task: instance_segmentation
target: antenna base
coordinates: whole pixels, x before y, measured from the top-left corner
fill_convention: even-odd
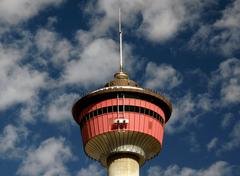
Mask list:
[[[127,73],[120,71],[122,72],[118,72],[114,74],[114,78],[119,79],[128,79],[129,78]]]

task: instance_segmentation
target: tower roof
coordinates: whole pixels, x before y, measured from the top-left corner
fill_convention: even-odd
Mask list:
[[[118,72],[114,75],[114,79],[107,83],[106,83],[104,87],[91,92],[83,97],[74,104],[72,111],[73,117],[74,115],[75,120],[78,119],[79,113],[80,115],[79,109],[83,109],[88,106],[92,104],[93,102],[100,101],[107,98],[112,97],[116,97],[116,94],[120,93],[124,93],[132,96],[138,98],[136,97],[141,97],[141,99],[144,99],[155,104],[164,109],[164,111],[166,118],[166,123],[168,120],[172,112],[172,105],[170,101],[162,95],[159,93],[153,90],[140,87],[135,81],[129,79],[128,74],[124,72]]]
[[[129,79],[128,74],[124,72],[119,72],[115,73],[114,77],[115,79],[105,84],[105,87],[118,86],[126,86],[139,87],[139,85],[134,81]]]

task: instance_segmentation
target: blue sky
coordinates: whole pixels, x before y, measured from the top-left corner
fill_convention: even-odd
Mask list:
[[[240,0],[151,0],[147,2],[143,0],[99,0],[93,1],[61,0],[0,0],[0,7],[0,161],[1,175],[14,175],[27,176],[40,175],[49,176],[64,175],[77,176],[106,175],[105,170],[97,163],[86,157],[83,151],[79,129],[71,115],[71,107],[76,100],[88,92],[102,86],[109,80],[113,78],[113,74],[118,71],[119,53],[118,48],[118,7],[122,7],[123,34],[124,38],[124,67],[130,77],[144,87],[155,89],[168,97],[173,104],[173,113],[166,127],[163,149],[159,156],[145,163],[141,170],[141,175],[156,176],[238,176],[240,172],[240,161],[239,157],[240,141],[240,59]]]

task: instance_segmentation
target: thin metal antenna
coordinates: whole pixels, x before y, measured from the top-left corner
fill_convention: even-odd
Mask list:
[[[123,72],[123,63],[122,48],[122,35],[121,20],[121,8],[119,8],[119,31],[120,45],[120,72]]]

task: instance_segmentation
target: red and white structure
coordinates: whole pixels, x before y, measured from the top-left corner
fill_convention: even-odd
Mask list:
[[[83,97],[75,103],[72,109],[72,113],[75,120],[80,126],[85,153],[91,158],[98,161],[108,169],[108,176],[139,176],[139,167],[144,164],[144,162],[156,156],[161,151],[165,125],[169,119],[172,111],[172,104],[164,96],[152,90],[142,88],[135,82],[129,79],[127,74],[122,71],[122,62],[120,62],[120,71],[114,75],[114,79],[106,84],[103,88],[95,90]],[[120,43],[121,41],[121,29],[120,31]]]

